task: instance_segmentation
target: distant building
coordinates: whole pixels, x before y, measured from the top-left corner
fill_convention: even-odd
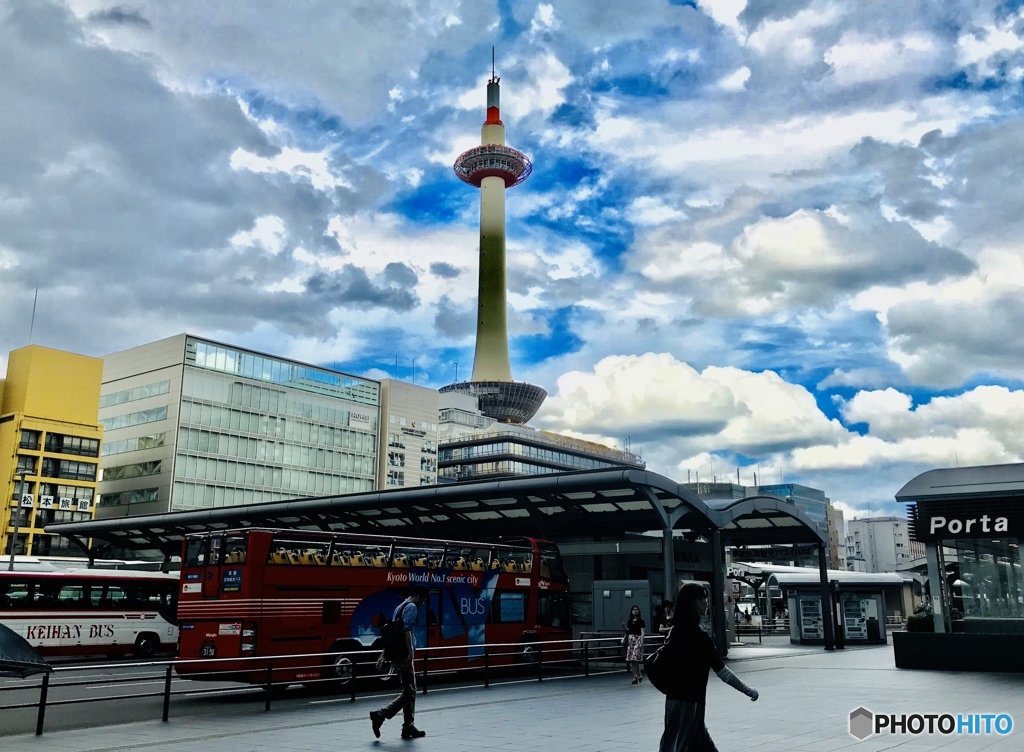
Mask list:
[[[183,510],[194,510],[374,490],[377,486],[380,383],[329,369],[182,334],[105,356],[99,421],[106,429],[102,450],[99,518]]]
[[[477,400],[473,396],[449,391],[440,393],[438,483],[448,483],[485,478],[543,474],[598,468],[628,467],[645,468],[645,462],[636,454],[611,448],[597,443],[525,426],[500,422],[483,414],[477,407]]]
[[[846,542],[848,566],[854,571],[875,572],[894,572],[907,567],[914,558],[924,557],[924,545],[910,540],[907,520],[899,517],[874,517],[848,520]]]
[[[383,379],[381,383],[381,421],[377,484],[380,489],[409,486],[436,485],[438,475],[438,390],[391,379]]]
[[[99,459],[103,430],[97,420],[103,362],[98,359],[33,345],[10,352],[6,378],[0,382],[0,493],[10,511],[0,515],[0,539],[3,551],[9,555],[13,544],[15,553],[42,556],[81,555],[81,550],[65,538],[44,533],[42,528],[53,522],[69,522],[92,519],[95,509]],[[18,527],[17,540],[13,540],[15,523]]]
[[[814,488],[792,483],[762,485],[757,487],[758,492],[771,494],[782,497],[794,504],[812,520],[817,523],[824,529],[828,528],[827,516],[828,499],[823,491]]]
[[[827,522],[829,535],[829,568],[839,570],[846,570],[846,542],[844,518],[843,511],[828,502],[826,509]]]

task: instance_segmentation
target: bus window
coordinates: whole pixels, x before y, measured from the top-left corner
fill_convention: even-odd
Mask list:
[[[421,545],[417,546],[395,545],[394,556],[397,566],[401,567],[406,565],[398,562],[406,562],[410,568],[425,568],[432,569],[440,566],[445,548]]]
[[[502,550],[498,549],[496,558],[492,564],[492,568],[497,568],[505,572],[530,574],[533,570],[533,559],[532,552],[525,550]]]
[[[268,563],[315,566],[325,566],[329,563],[330,547],[330,542],[325,540],[311,540],[289,539],[284,536],[273,540],[268,557]]]
[[[66,584],[60,588],[57,598],[58,604],[61,608],[81,608],[85,606],[87,602],[86,597],[86,589],[84,585],[80,584]]]
[[[0,583],[0,609],[9,608],[23,608],[29,605],[32,601],[32,593],[31,584],[26,582],[11,582],[5,581]]]
[[[220,566],[223,541],[223,538],[219,537],[211,537],[209,541],[208,557],[207,566]]]
[[[568,594],[563,592],[540,591],[538,595],[538,608],[537,621],[538,625],[556,628],[565,628],[569,623],[570,608]]]
[[[200,567],[205,566],[206,554],[206,538],[192,538],[187,541],[185,559],[183,563],[183,567]]]
[[[496,591],[492,600],[491,623],[520,623],[525,621],[525,593],[516,591]]]
[[[120,586],[108,584],[95,584],[91,586],[89,593],[91,606],[98,608],[105,608],[122,607],[126,605],[127,598],[124,589]]]
[[[224,549],[225,556],[224,560],[225,564],[242,564],[246,563],[248,538],[245,536],[230,536],[226,538]]]
[[[491,552],[488,548],[465,546],[448,546],[445,558],[445,566],[455,571],[485,571],[491,558]]]
[[[541,546],[539,550],[540,558],[540,565],[539,574],[542,578],[555,580],[560,582],[567,583],[568,579],[558,549],[552,546]]]

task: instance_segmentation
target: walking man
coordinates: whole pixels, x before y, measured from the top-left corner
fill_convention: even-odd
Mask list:
[[[414,667],[414,652],[415,646],[414,629],[417,623],[418,609],[427,599],[427,589],[422,586],[416,586],[411,589],[409,597],[404,600],[394,612],[393,620],[402,622],[406,649],[404,659],[397,666],[402,692],[386,706],[369,714],[375,737],[380,738],[380,730],[385,720],[393,718],[401,709],[404,721],[401,734],[402,739],[413,739],[425,737],[425,733],[414,726],[414,718],[416,691],[416,683]]]

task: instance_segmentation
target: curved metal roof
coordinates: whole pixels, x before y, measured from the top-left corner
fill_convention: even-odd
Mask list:
[[[937,469],[923,472],[905,484],[895,496],[899,502],[912,502],[942,499],[965,499],[969,497],[983,497],[1024,495],[1024,462],[998,465]]]
[[[723,545],[732,545],[809,542],[814,543],[828,543],[828,532],[793,504],[778,496],[766,494],[736,500],[730,499],[707,501],[709,508],[716,514]]]
[[[93,551],[114,548],[176,554],[183,535],[199,531],[255,526],[312,529],[441,538],[476,539],[500,535],[533,535],[554,539],[598,534],[607,535],[670,528],[707,535],[720,528],[724,539],[757,543],[784,542],[821,541],[812,524],[796,507],[776,497],[756,497],[726,508],[713,507],[671,479],[648,471],[631,468],[615,468],[469,482],[221,508],[103,519],[46,526],[47,532],[60,534],[82,543],[93,538]]]

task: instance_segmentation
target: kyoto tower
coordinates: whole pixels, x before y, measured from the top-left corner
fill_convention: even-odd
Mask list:
[[[481,413],[501,422],[523,424],[533,417],[548,394],[542,387],[512,380],[509,355],[506,309],[506,277],[505,190],[526,181],[532,171],[532,164],[526,154],[505,145],[505,129],[500,117],[500,79],[494,75],[492,58],[492,76],[487,85],[487,101],[486,118],[481,130],[481,145],[460,155],[454,165],[454,171],[461,180],[480,189],[480,239],[477,328],[474,364],[471,380],[442,387],[440,392],[458,392],[477,397]]]

